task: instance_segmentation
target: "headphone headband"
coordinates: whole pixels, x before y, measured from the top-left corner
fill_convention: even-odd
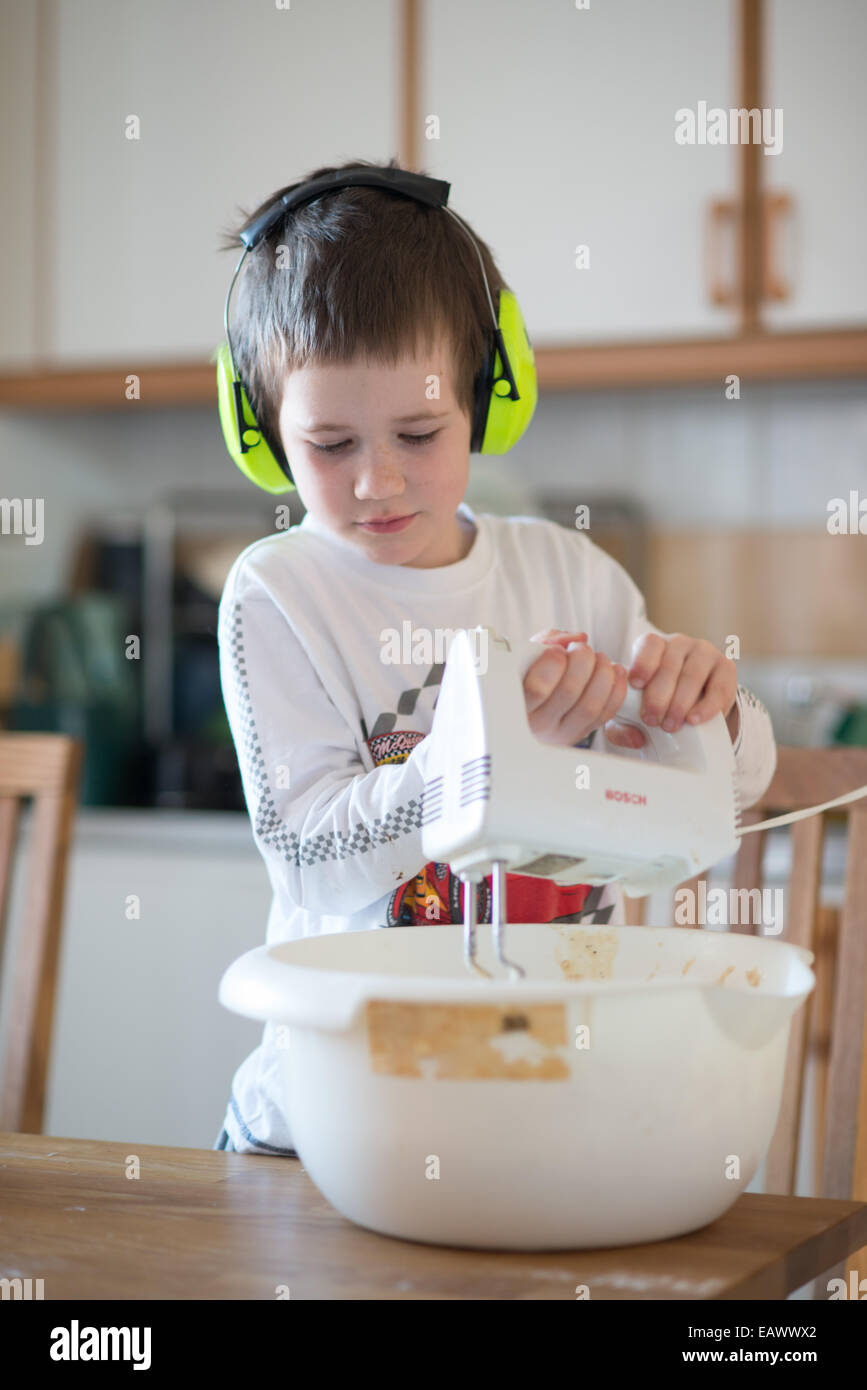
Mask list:
[[[388,168],[374,169],[358,166],[326,175],[299,185],[288,191],[265,211],[247,229],[240,233],[240,239],[247,250],[253,250],[285,213],[311,202],[326,193],[348,187],[359,186],[378,187],[408,197],[432,207],[446,207],[451,185],[447,182],[409,171]]]

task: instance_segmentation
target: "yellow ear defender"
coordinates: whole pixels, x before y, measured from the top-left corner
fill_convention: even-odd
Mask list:
[[[360,166],[339,171],[294,187],[263,212],[239,237],[244,247],[227,292],[224,315],[226,339],[216,353],[219,414],[226,446],[235,463],[248,478],[269,493],[286,493],[296,486],[278,440],[272,448],[258,424],[235,361],[229,325],[229,308],[232,291],[245,259],[286,213],[327,193],[347,186],[371,186],[408,196],[428,206],[441,207],[460,224],[476,249],[491,317],[483,363],[474,383],[474,403],[470,450],[487,454],[505,454],[523,434],[534,413],[538,392],[533,350],[514,293],[502,288],[495,308],[478,243],[462,219],[447,206],[450,183],[400,169]]]

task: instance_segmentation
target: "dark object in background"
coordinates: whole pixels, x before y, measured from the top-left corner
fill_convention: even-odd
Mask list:
[[[62,732],[84,740],[81,803],[87,805],[128,804],[136,798],[136,755],[140,748],[137,662],[126,659],[126,640],[129,628],[125,601],[105,594],[82,594],[70,600],[37,608],[25,633],[18,687],[9,711],[9,728],[14,731]]]
[[[125,750],[123,783],[102,779],[92,785],[94,803],[214,810],[245,810],[242,785],[222,700],[216,631],[220,585],[210,591],[186,571],[174,521],[158,507],[153,515],[116,517],[102,523],[100,530],[82,537],[71,570],[73,590],[92,595],[94,590],[121,603],[128,617],[127,631],[141,636],[141,657],[133,665],[137,697],[135,741]],[[203,547],[205,559],[220,538],[219,532],[211,542],[207,535]]]
[[[175,734],[181,738],[188,736],[194,739],[212,722],[217,707],[221,708],[220,693],[219,655],[216,639],[212,633],[175,634],[173,645],[173,726]]]
[[[831,739],[834,744],[867,747],[867,704],[852,704],[847,707],[839,721],[831,732]]]
[[[223,746],[187,740],[163,745],[155,757],[153,795],[154,804],[161,807],[183,809],[215,809],[244,811],[246,807],[235,751],[233,745]]]
[[[126,601],[128,611],[135,632],[141,632],[141,601],[143,585],[143,556],[141,543],[137,540],[115,535],[107,535],[95,543],[92,576],[87,588],[110,593]]]

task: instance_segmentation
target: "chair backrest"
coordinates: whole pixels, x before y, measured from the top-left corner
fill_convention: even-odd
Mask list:
[[[805,947],[815,953],[816,986],[807,1003],[793,1018],[779,1120],[766,1161],[764,1187],[767,1192],[795,1195],[807,1062],[812,1056],[816,1067],[815,1192],[819,1197],[867,1201],[867,889],[867,798],[790,824],[791,862],[785,897],[784,930],[779,939]],[[776,772],[766,792],[742,815],[745,825],[826,802],[867,783],[867,749],[838,747],[813,749],[779,746]],[[839,909],[820,903],[825,829],[831,815],[847,822],[847,864],[843,902]],[[732,889],[763,890],[763,861],[767,832],[759,831],[743,837],[735,860]],[[647,899],[627,901],[627,921],[642,923]],[[730,931],[755,934],[759,920],[731,924]],[[680,886],[697,892],[700,875]]]
[[[809,1000],[793,1021],[780,1115],[766,1166],[765,1190],[794,1194],[807,1060],[814,1058],[817,1082],[816,1195],[851,1200],[867,1200],[867,962],[867,798],[788,826],[792,847],[783,939],[814,951],[817,985]],[[778,751],[778,766],[768,790],[743,816],[747,823],[828,801],[867,783],[867,748],[806,749],[781,747]],[[847,823],[845,885],[840,909],[824,907],[820,901],[825,830],[831,816]],[[766,831],[744,836],[736,861],[734,887],[762,886],[762,862]]]
[[[4,1020],[5,1054],[0,1087],[0,1129],[29,1133],[42,1132],[46,1082],[50,1053],[69,840],[77,800],[82,756],[82,742],[64,735],[0,733],[0,968],[12,971],[9,1018]],[[25,797],[34,799],[24,896],[24,906],[13,959],[7,963],[6,921],[18,835],[20,806]]]

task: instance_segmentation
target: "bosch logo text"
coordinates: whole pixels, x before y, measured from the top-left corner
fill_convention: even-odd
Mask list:
[[[622,802],[639,805],[647,805],[646,795],[606,788],[605,793],[606,799],[611,799]]]

